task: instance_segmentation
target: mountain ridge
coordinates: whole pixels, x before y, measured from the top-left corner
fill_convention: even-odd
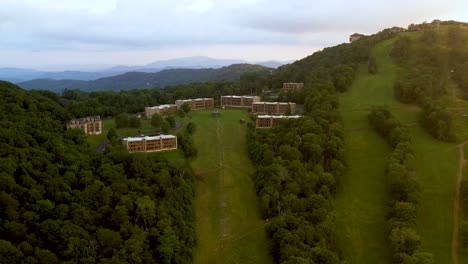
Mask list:
[[[169,69],[207,69],[212,68],[217,69],[234,64],[256,64],[271,68],[275,68],[287,64],[294,62],[292,61],[279,61],[273,60],[256,62],[239,59],[220,59],[203,56],[194,56],[190,57],[184,57],[172,59],[155,61],[144,65],[117,65],[107,68],[103,68],[99,70],[73,70],[51,71],[46,71],[26,68],[4,67],[0,67],[0,79],[16,83],[39,79],[70,80],[78,80],[85,81],[96,80],[100,78],[109,77],[130,72],[141,72],[154,73]]]
[[[85,91],[89,91],[110,90],[115,91],[133,89],[151,88],[155,87],[162,88],[167,86],[192,83],[196,82],[219,81],[234,81],[239,80],[240,76],[245,73],[269,71],[273,69],[261,65],[243,64],[235,64],[217,69],[167,69],[156,73],[136,72],[129,72],[109,77],[105,77],[91,81],[69,80],[37,79],[18,83],[18,85],[25,89],[36,90],[48,90],[56,92],[60,92],[66,89],[79,89]]]

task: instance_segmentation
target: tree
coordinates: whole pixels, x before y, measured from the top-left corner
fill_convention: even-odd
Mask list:
[[[103,247],[104,252],[105,251],[112,251],[110,252],[109,252],[109,256],[112,256],[113,252],[117,252],[121,246],[123,241],[119,233],[109,229],[102,229],[102,228],[97,230],[96,237],[101,247]]]
[[[128,122],[128,126],[132,128],[141,128],[141,123],[140,119],[135,116],[132,116],[134,117],[129,118]]]
[[[187,125],[186,130],[189,134],[193,134],[196,130],[196,126],[195,123],[191,122],[190,121]]]
[[[198,152],[196,148],[192,137],[189,133],[185,132],[179,132],[177,135],[177,139],[179,147],[183,151],[185,156],[188,157],[194,157],[196,156]]]
[[[460,229],[460,238],[463,250],[466,253],[468,253],[468,221],[465,221],[461,224]]]
[[[3,263],[20,263],[24,256],[23,255],[21,251],[19,250],[13,245],[8,241],[2,240],[0,238],[0,262]]]
[[[190,105],[188,103],[184,103],[184,105],[183,103],[180,109],[185,113],[187,113],[191,111]]]
[[[151,120],[151,125],[156,128],[159,128],[163,122],[163,118],[158,114],[156,113],[152,115]]]
[[[401,63],[407,60],[410,54],[411,39],[407,36],[403,36],[398,38],[398,39],[395,43],[390,52],[390,55],[394,58],[399,62]]]
[[[351,67],[347,65],[341,64],[334,66],[332,72],[333,79],[333,83],[337,91],[343,92],[346,91],[351,84],[354,78],[354,69]]]
[[[169,122],[165,120],[163,120],[160,126],[162,131],[162,132],[166,134],[170,132],[170,127],[171,129]]]
[[[41,249],[37,247],[36,247],[34,252],[35,256],[36,259],[40,261],[37,263],[44,264],[52,264],[59,263],[59,261],[55,254],[49,250],[45,249]]]
[[[123,128],[128,127],[128,125],[129,119],[127,114],[125,113],[121,113],[115,117],[115,120],[116,128]]]
[[[118,136],[116,130],[114,128],[110,128],[106,136],[108,140],[112,141],[113,140],[117,138]]]
[[[142,218],[145,224],[146,230],[147,228],[147,223],[153,220],[156,216],[156,206],[154,201],[148,196],[143,196],[145,197],[138,198],[136,202],[137,206],[137,210],[138,216]]]
[[[174,128],[176,126],[176,122],[174,117],[173,116],[169,116],[164,119],[169,123],[170,128]]]
[[[432,254],[431,253],[423,252],[418,252],[412,255],[414,263],[415,264],[433,264],[434,262],[434,258]]]
[[[185,116],[185,112],[181,109],[179,109],[177,113],[180,118],[184,118]]]

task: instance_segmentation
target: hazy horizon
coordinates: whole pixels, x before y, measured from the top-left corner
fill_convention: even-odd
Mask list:
[[[435,19],[468,21],[468,4],[460,0],[444,1],[415,1],[409,2],[398,0],[391,3],[380,1],[367,1],[352,2],[340,0],[330,1],[289,1],[243,0],[233,3],[229,1],[198,0],[194,1],[142,0],[137,1],[123,0],[103,0],[96,2],[91,0],[73,1],[46,0],[42,1],[24,0],[3,0],[0,12],[0,56],[2,60],[0,67],[14,67],[44,70],[90,70],[121,65],[142,65],[156,61],[183,57],[202,56],[226,59],[240,59],[250,61],[265,61],[274,60],[283,61],[300,59],[322,48],[347,42],[349,35],[356,32],[371,34],[388,27],[397,26],[405,27],[412,23],[429,22]]]

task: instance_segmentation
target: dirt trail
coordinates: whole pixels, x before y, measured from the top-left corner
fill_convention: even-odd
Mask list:
[[[459,264],[458,260],[459,236],[459,220],[460,198],[460,192],[463,175],[463,169],[465,165],[466,161],[464,155],[464,145],[468,143],[468,140],[458,145],[459,155],[459,159],[457,176],[456,193],[454,203],[454,223],[453,227],[452,248],[452,252],[453,264]]]

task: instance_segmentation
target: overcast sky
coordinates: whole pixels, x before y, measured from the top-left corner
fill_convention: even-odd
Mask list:
[[[355,32],[370,34],[395,25],[405,27],[409,24],[436,19],[450,19],[468,21],[468,0],[394,0],[390,1],[374,0],[223,0],[15,0],[0,0],[0,67],[10,66],[43,69],[87,69],[118,65],[141,65],[163,59],[201,55],[219,58],[245,59],[252,61],[300,59],[322,48],[346,42],[349,35]]]

